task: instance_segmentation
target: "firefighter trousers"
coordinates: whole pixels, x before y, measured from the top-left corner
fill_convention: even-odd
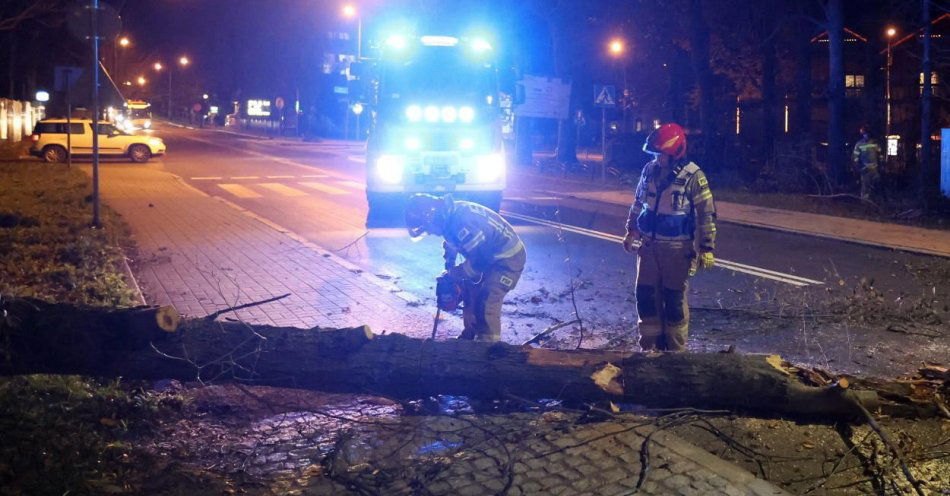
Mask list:
[[[497,261],[488,268],[477,281],[467,281],[463,286],[463,319],[464,329],[461,337],[483,341],[499,341],[501,333],[501,316],[504,297],[515,287],[520,278],[525,266],[526,256],[525,251],[521,250],[518,254]]]
[[[696,262],[696,253],[691,240],[681,242],[673,241],[647,241],[640,248],[638,252],[639,267],[636,288],[636,297],[639,320],[640,345],[643,350],[678,351],[685,351],[688,332],[689,312],[686,295],[688,287],[688,279],[691,269]]]

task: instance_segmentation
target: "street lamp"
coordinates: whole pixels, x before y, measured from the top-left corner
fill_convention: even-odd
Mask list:
[[[626,103],[627,95],[627,80],[625,60],[623,56],[626,50],[624,39],[618,37],[610,40],[608,44],[608,52],[610,56],[620,61],[620,67],[622,72],[623,82],[623,89],[622,98],[620,99],[622,115],[622,121],[621,132],[626,132],[627,115],[626,114],[627,107]]]
[[[130,40],[127,36],[123,36],[116,39],[113,46],[113,65],[112,69],[114,78],[119,79],[120,78],[119,71],[119,52],[118,47],[127,48],[130,44]]]
[[[183,67],[186,66],[190,63],[190,61],[187,56],[183,56],[179,58],[179,62]]]
[[[887,37],[886,77],[886,88],[885,92],[886,108],[886,135],[891,135],[891,77],[892,55],[892,42],[897,33],[896,27],[888,27],[885,33]]]
[[[145,85],[147,81],[145,77],[143,76],[139,76],[137,79],[137,83],[141,86],[143,86]]]
[[[153,67],[155,71],[161,71],[163,67],[163,65],[159,62],[155,62],[157,63],[154,63]]]
[[[624,51],[625,47],[623,42],[620,38],[615,38],[609,42],[608,49],[611,55],[615,57],[619,57]]]
[[[361,60],[361,49],[362,19],[359,11],[354,5],[350,4],[343,5],[342,12],[343,16],[347,18],[356,18],[357,22],[357,53],[356,55],[357,61]]]

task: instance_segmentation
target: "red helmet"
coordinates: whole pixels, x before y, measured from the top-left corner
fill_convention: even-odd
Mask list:
[[[412,238],[419,238],[429,231],[434,224],[441,221],[440,219],[443,215],[443,210],[447,203],[446,197],[439,197],[428,194],[423,194],[419,193],[411,196],[406,204],[405,213],[406,226],[409,233]]]
[[[656,154],[665,154],[670,156],[675,159],[679,159],[685,156],[686,150],[686,139],[685,132],[682,127],[674,123],[669,123],[661,126],[652,132],[648,137],[642,149],[646,152]]]

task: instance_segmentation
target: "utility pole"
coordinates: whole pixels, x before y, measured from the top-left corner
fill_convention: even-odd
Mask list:
[[[932,31],[929,0],[921,0],[921,22],[923,26],[923,46],[922,69],[923,84],[921,94],[921,147],[920,156],[921,170],[920,179],[922,183],[921,192],[924,198],[925,205],[929,206],[939,193],[938,182],[940,177],[932,165],[931,143],[932,87],[932,77],[933,71],[931,55]]]
[[[91,65],[93,85],[92,90],[92,140],[93,154],[92,158],[93,186],[93,228],[101,228],[99,189],[99,145],[98,141],[99,101],[99,45],[98,22],[100,6],[98,0],[91,0],[90,8],[92,52]]]

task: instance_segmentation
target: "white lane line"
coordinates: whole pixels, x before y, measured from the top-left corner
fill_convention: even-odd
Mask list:
[[[297,184],[328,194],[333,195],[342,195],[349,194],[348,191],[337,188],[317,182],[301,182]]]
[[[233,176],[229,178],[232,180],[250,180],[259,179],[259,176]]]
[[[208,176],[206,177],[192,177],[189,179],[194,180],[220,180],[223,178],[219,176],[217,177]]]
[[[798,287],[802,287],[810,285],[820,285],[824,282],[809,279],[798,276],[721,259],[716,259],[716,265],[721,268],[743,273],[792,285]],[[623,237],[611,234],[570,225],[557,223],[543,219],[527,216],[506,211],[502,211],[503,215],[511,218],[526,221],[596,238],[617,243],[622,243]]]
[[[302,175],[299,177],[304,178],[324,178],[329,177],[328,175],[324,174],[313,174],[309,175]]]
[[[242,185],[236,184],[217,184],[218,187],[240,198],[259,198],[262,196],[260,194]]]
[[[294,179],[295,177],[296,176],[288,175],[277,175],[275,176],[266,176],[267,179]]]
[[[365,184],[360,182],[352,181],[335,181],[335,183],[344,186],[360,190],[365,190]]]
[[[545,201],[562,200],[564,197],[546,196],[538,196],[534,197],[506,197],[503,199],[510,201]]]
[[[366,164],[366,160],[365,157],[350,155],[351,156],[347,156],[347,159],[354,162]]]

